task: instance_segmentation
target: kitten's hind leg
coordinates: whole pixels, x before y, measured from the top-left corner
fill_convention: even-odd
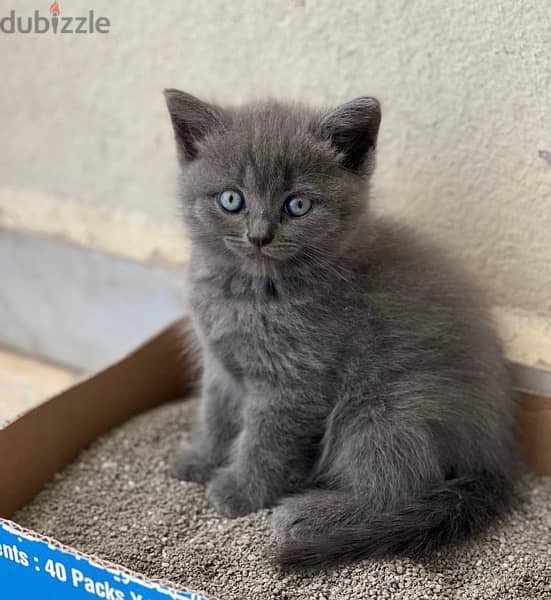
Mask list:
[[[173,461],[172,470],[173,475],[180,480],[197,482],[205,484],[211,479],[213,472],[227,460],[231,443],[238,434],[241,426],[241,391],[236,383],[224,371],[211,367],[206,369],[203,378],[203,389],[196,430],[192,432],[190,440],[184,440]]]
[[[408,553],[415,555],[421,549],[438,545],[440,540],[451,537],[454,529],[454,512],[458,496],[469,483],[459,481],[456,488],[449,489],[440,468],[430,433],[423,423],[415,423],[392,411],[371,413],[358,407],[346,406],[335,412],[329,422],[315,480],[318,485],[302,494],[285,498],[273,514],[274,533],[279,544],[278,561],[283,565],[299,564],[317,566],[366,558]],[[344,411],[349,408],[355,416]]]

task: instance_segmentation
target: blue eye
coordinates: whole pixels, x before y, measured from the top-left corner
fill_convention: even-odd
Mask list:
[[[217,202],[221,208],[228,212],[235,213],[239,212],[244,206],[244,199],[242,195],[239,191],[233,190],[225,190],[219,194],[217,198]]]
[[[302,217],[310,211],[312,207],[312,201],[307,198],[292,195],[287,198],[284,205],[284,209],[287,214],[292,217]]]

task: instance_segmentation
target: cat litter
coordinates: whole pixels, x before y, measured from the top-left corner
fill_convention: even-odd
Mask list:
[[[135,418],[97,441],[49,484],[36,498],[15,516],[17,522],[80,550],[114,562],[154,578],[162,578],[224,600],[302,599],[306,600],[423,599],[485,599],[506,600],[551,598],[551,478],[526,477],[527,501],[503,523],[497,524],[476,540],[459,547],[440,551],[435,557],[423,562],[407,560],[368,561],[318,572],[283,572],[269,561],[273,547],[268,510],[234,520],[220,518],[208,507],[202,486],[173,480],[169,475],[170,460],[179,444],[183,432],[189,431],[196,402],[187,401],[163,406]]]

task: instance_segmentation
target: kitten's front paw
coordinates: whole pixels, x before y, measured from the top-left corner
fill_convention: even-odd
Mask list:
[[[246,491],[247,487],[244,483],[242,483],[231,468],[227,467],[218,470],[211,482],[207,488],[207,498],[210,505],[221,515],[230,518],[234,518],[245,515],[260,509],[262,505],[258,497],[254,498]]]
[[[203,457],[189,445],[184,445],[178,451],[172,464],[171,473],[174,477],[182,481],[194,482],[202,484],[206,484],[211,479],[214,468],[207,459]]]

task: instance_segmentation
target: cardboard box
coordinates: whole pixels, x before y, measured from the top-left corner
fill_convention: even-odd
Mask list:
[[[61,470],[98,436],[136,414],[159,404],[183,397],[197,386],[199,370],[193,349],[195,342],[187,322],[183,320],[175,323],[148,341],[134,352],[110,367],[47,400],[0,430],[0,518],[0,585],[0,600],[84,599],[103,598],[110,600],[164,600],[168,598],[192,600],[205,600],[210,597],[197,591],[187,591],[164,582],[156,582],[118,566],[106,563],[95,557],[89,557],[6,520],[31,499],[54,474]],[[514,361],[513,370],[519,394],[519,426],[527,461],[537,474],[551,474],[551,372]]]

